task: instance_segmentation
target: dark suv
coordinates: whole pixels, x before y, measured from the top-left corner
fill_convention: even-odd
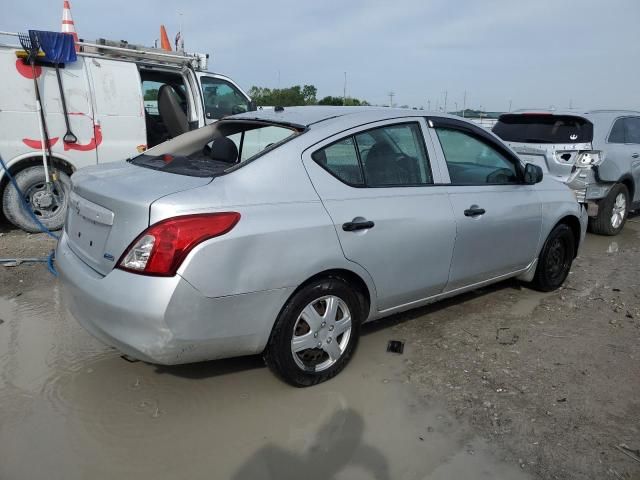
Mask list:
[[[578,201],[588,205],[590,232],[607,235],[616,235],[622,230],[629,211],[640,208],[640,112],[619,110],[594,110],[586,112],[522,111],[502,115],[492,130],[526,161],[539,165],[551,176],[567,184],[575,191]]]

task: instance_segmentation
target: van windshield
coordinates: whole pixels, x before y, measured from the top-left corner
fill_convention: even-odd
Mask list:
[[[526,143],[557,144],[590,143],[593,139],[593,124],[585,118],[570,115],[534,114],[506,114],[501,116],[492,131],[503,140],[511,142]]]
[[[257,121],[223,120],[197,130],[189,132],[157,146],[130,160],[135,165],[176,174],[200,177],[214,177],[226,173],[229,169],[239,166],[252,160],[287,141],[297,134],[302,133],[302,129],[290,126]]]

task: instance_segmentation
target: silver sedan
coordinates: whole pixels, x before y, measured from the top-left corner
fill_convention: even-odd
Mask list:
[[[525,164],[494,135],[462,119],[446,115],[385,108],[298,107],[237,115],[170,140],[128,161],[83,169],[73,176],[69,212],[56,257],[70,311],[89,332],[128,355],[153,363],[175,364],[261,353],[270,367],[287,382],[297,386],[313,385],[340,373],[355,352],[361,324],[515,276],[540,290],[549,291],[562,286],[584,237],[587,216],[567,186],[543,176],[539,167]]]

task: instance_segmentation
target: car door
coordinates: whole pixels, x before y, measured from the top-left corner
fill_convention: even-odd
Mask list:
[[[512,273],[525,268],[535,259],[540,238],[542,216],[540,199],[534,187],[523,183],[523,170],[519,160],[492,135],[465,122],[442,118],[432,118],[430,122],[433,138],[444,175],[449,184],[448,191],[454,214],[457,231],[447,291],[453,290]]]
[[[425,141],[424,131],[426,125],[423,119],[415,118],[409,120],[380,122],[344,132],[314,146],[303,153],[303,161],[311,180],[335,226],[345,257],[365,268],[374,280],[379,309],[384,310],[416,301],[441,292],[447,282],[455,234],[455,225],[446,186],[438,185],[441,181],[440,172],[431,166],[432,145]]]
[[[145,148],[147,143],[143,99],[139,73],[136,63],[99,58],[91,58],[86,61],[88,67],[93,95],[94,108],[96,123],[95,129],[96,133],[93,148],[97,148],[97,156],[100,163],[124,160],[129,157],[137,154]]]
[[[249,111],[251,107],[250,102],[246,96],[231,82],[213,75],[201,74],[199,77],[203,96],[205,123],[210,124],[226,116],[245,112]]]
[[[598,169],[612,172],[612,178],[620,178],[628,173],[632,175],[635,185],[640,186],[640,117],[625,117],[616,119],[607,140],[607,153],[605,159],[606,164],[604,164]],[[632,202],[640,202],[640,188],[637,187]]]

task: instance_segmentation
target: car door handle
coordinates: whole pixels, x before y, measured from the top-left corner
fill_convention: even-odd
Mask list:
[[[635,153],[631,155],[632,157],[632,158],[636,159],[640,157],[640,154],[636,153]]]
[[[464,210],[464,215],[468,217],[473,217],[482,215],[486,213],[486,210],[477,206],[478,205],[473,205],[468,209]]]
[[[351,232],[359,230],[369,229],[374,227],[375,225],[373,221],[353,221],[351,222],[347,222],[342,225],[342,229],[346,232]]]

